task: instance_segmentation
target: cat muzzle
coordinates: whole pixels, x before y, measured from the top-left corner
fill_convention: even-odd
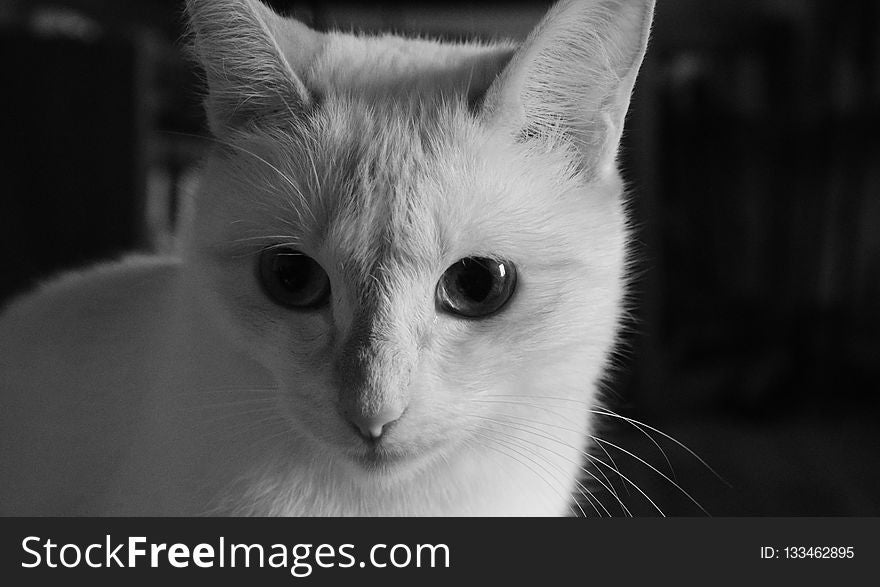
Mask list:
[[[349,412],[343,415],[358,434],[366,441],[372,443],[378,442],[394,422],[398,420],[402,414],[402,410],[390,408],[376,414],[368,415],[355,412]]]

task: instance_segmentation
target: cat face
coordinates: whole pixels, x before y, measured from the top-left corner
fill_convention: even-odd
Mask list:
[[[538,36],[512,57],[508,46],[455,46],[343,36],[320,36],[248,2],[232,2],[253,26],[251,44],[272,39],[288,53],[261,57],[278,60],[276,70],[254,74],[267,63],[250,63],[251,91],[257,98],[227,106],[229,87],[248,84],[231,73],[213,81],[208,61],[209,113],[218,143],[208,160],[186,235],[186,256],[209,314],[273,375],[279,407],[292,429],[368,478],[390,478],[411,473],[468,447],[502,441],[491,423],[534,411],[534,402],[549,397],[573,399],[576,406],[587,406],[613,341],[623,289],[626,232],[619,175],[613,169],[613,153],[626,104],[609,106],[608,95],[629,97],[617,87],[566,97],[595,109],[569,125],[567,104],[550,88],[542,98],[559,108],[550,112],[534,93],[545,85],[549,40]],[[198,41],[213,52],[232,51],[198,19],[216,18],[190,2]],[[383,84],[364,83],[364,63],[347,75],[340,72],[346,53],[369,64]],[[450,287],[476,305],[465,311],[446,302]],[[639,29],[625,73],[637,66],[645,32]],[[309,56],[309,64],[298,76],[294,50]],[[571,15],[548,16],[550,37],[555,22],[566,23]],[[480,107],[473,108],[473,91],[487,94]],[[479,267],[461,279],[461,267]],[[300,40],[282,43],[285,31]],[[487,290],[498,299],[485,306]]]

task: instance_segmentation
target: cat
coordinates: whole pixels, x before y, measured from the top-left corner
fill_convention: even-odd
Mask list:
[[[174,256],[136,255],[62,275],[10,303],[0,318],[0,508],[4,514],[99,515],[558,516],[582,513],[580,494],[599,512],[585,488],[603,477],[584,473],[602,375],[619,331],[626,287],[628,226],[616,154],[633,86],[647,46],[654,0],[569,0],[555,4],[525,42],[443,42],[420,38],[316,31],[253,0],[186,0],[194,53],[205,72],[207,118],[213,139],[197,191],[186,205]]]

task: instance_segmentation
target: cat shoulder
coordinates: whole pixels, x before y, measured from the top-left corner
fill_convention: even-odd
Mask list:
[[[0,468],[6,481],[0,485],[0,511],[59,514],[74,512],[91,495],[99,495],[124,453],[126,433],[137,419],[137,407],[153,366],[143,366],[161,345],[160,333],[173,315],[172,305],[179,264],[175,259],[132,255],[121,260],[61,274],[9,303],[0,315]]]
[[[161,294],[175,277],[180,266],[176,258],[144,255],[130,255],[116,261],[102,263],[86,268],[67,271],[45,281],[32,290],[18,296],[0,308],[0,340],[7,341],[11,338],[19,344],[31,336],[46,337],[45,328],[78,334],[87,323],[117,312],[155,302],[160,302]]]
[[[84,372],[99,363],[125,359],[126,355],[144,351],[151,331],[159,329],[169,314],[179,273],[179,262],[173,258],[132,255],[117,261],[99,264],[89,268],[67,272],[48,280],[31,292],[15,298],[0,313],[0,380],[7,392],[17,388],[12,382],[43,380],[52,371],[66,368],[68,373]]]

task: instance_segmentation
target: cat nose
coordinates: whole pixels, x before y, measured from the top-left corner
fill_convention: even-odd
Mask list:
[[[399,419],[402,412],[399,410],[389,409],[374,415],[369,416],[358,414],[359,415],[348,414],[348,420],[362,437],[368,441],[375,441],[379,440],[391,424]]]

